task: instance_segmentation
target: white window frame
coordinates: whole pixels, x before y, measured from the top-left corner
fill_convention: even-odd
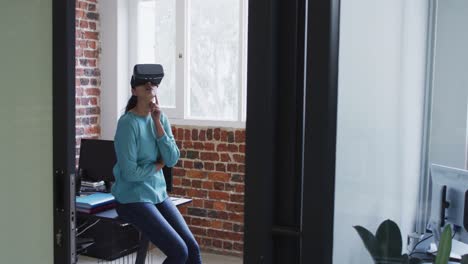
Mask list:
[[[189,97],[190,99],[189,82],[190,73],[189,64],[190,55],[188,51],[190,37],[189,20],[190,0],[176,0],[176,55],[176,75],[178,76],[176,79],[175,108],[162,108],[162,110],[169,118],[172,124],[179,125],[187,125],[240,128],[245,128],[246,114],[246,90],[247,68],[247,44],[248,4],[248,0],[240,0],[240,9],[239,20],[241,31],[239,43],[240,65],[239,77],[241,86],[238,90],[239,94],[237,120],[231,121],[218,120],[195,118],[190,118],[188,114]],[[128,46],[129,48],[129,72],[131,72],[133,66],[137,60],[136,44],[133,40],[138,39],[137,32],[133,30],[129,30],[128,36],[129,42]],[[139,2],[144,0],[129,1],[128,10],[130,29],[137,25],[138,6]],[[183,76],[183,78],[178,77]]]

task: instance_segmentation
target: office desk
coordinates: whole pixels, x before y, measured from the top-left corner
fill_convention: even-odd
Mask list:
[[[105,211],[94,214],[86,214],[81,212],[77,212],[77,218],[80,220],[93,222],[91,221],[97,221],[97,220],[114,225],[121,228],[131,227],[133,226],[119,218],[115,209],[111,209]],[[127,251],[122,251],[120,257],[134,252],[138,250],[135,264],[144,264],[150,241],[138,231],[139,233],[138,247],[132,248]],[[193,199],[174,197],[169,197],[177,207],[191,202]],[[119,238],[118,234],[114,235]],[[105,260],[113,260],[112,258]],[[91,257],[96,257],[95,255]]]
[[[434,263],[435,259],[435,257],[431,254],[426,252],[430,245],[433,241],[432,237],[424,241],[419,244],[415,249],[416,254],[412,254],[412,257],[416,257],[421,259],[422,261],[423,259],[423,264],[428,263]],[[449,264],[453,264],[460,263],[460,260],[452,259],[447,263]],[[430,234],[426,233],[421,240],[426,238],[432,235],[433,234]]]

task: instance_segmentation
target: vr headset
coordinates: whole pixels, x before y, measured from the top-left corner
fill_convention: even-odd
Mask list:
[[[130,84],[131,84],[132,89],[133,88],[139,85],[146,84],[147,82],[151,82],[151,84],[155,86],[159,85],[161,81],[164,76],[164,71],[162,65],[158,64],[136,64],[133,69],[133,73]]]

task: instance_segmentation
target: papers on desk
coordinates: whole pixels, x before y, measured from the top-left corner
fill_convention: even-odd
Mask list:
[[[452,239],[452,246],[450,256],[450,258],[454,259],[461,260],[461,256],[468,254],[468,245],[464,243],[454,239]],[[435,256],[437,253],[437,247],[435,243],[431,243],[430,246],[430,248],[426,251],[429,253]]]
[[[94,193],[89,195],[76,197],[76,211],[92,214],[106,210],[111,209],[115,207],[115,199],[113,195],[109,193]]]

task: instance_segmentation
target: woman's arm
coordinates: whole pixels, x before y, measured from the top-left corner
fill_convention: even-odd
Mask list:
[[[121,171],[121,176],[124,180],[134,182],[140,181],[144,181],[146,177],[150,175],[154,175],[156,171],[156,165],[151,163],[142,165],[138,165],[137,162],[136,127],[132,124],[131,120],[119,120],[115,137],[114,141],[114,145],[116,153],[117,158],[117,162]]]
[[[168,120],[166,116],[162,114],[160,119],[155,119],[154,121],[157,134],[157,144],[163,160],[165,164],[169,167],[173,167],[177,162],[180,156],[180,152],[176,143]]]

